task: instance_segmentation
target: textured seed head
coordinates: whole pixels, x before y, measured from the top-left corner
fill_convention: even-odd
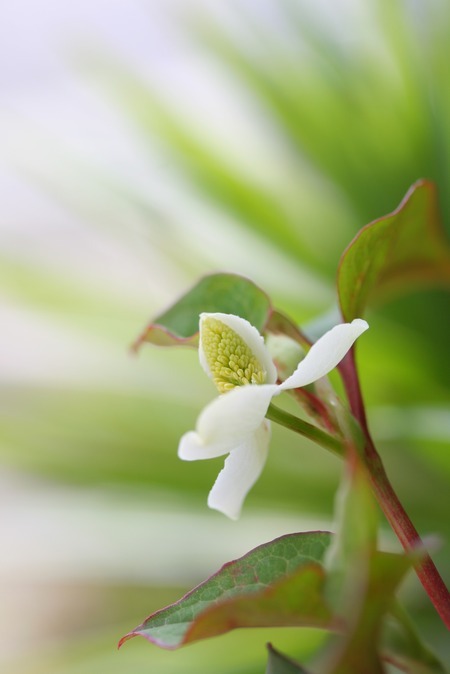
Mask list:
[[[266,372],[243,339],[233,330],[220,320],[212,317],[206,317],[202,325],[202,343],[203,351],[213,379],[219,393],[224,393],[238,386],[250,384],[264,384],[266,377]]]

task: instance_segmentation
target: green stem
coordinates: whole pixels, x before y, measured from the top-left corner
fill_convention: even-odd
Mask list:
[[[291,430],[300,434],[318,444],[337,455],[343,457],[345,452],[344,445],[339,439],[323,431],[319,428],[279,408],[271,403],[266,414],[267,418]]]

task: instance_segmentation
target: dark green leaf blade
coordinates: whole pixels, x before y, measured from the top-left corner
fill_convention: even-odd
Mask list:
[[[136,341],[133,347],[136,351],[145,341],[160,346],[173,346],[180,345],[197,346],[198,342],[199,316],[201,312],[218,312],[234,314],[246,319],[259,330],[263,328],[271,311],[271,306],[269,298],[261,289],[248,279],[238,275],[221,273],[204,277],[172,306],[154,319]]]
[[[333,621],[331,613],[323,598],[323,590],[325,575],[323,568],[316,563],[304,565],[280,580],[257,592],[248,592],[211,607],[202,612],[189,628],[184,639],[186,643],[223,634],[235,628],[246,627],[303,626],[329,628],[337,625],[337,621]]]
[[[429,181],[421,180],[414,184],[398,208],[392,213],[369,224],[360,231],[341,256],[337,279],[338,293],[343,318],[349,321],[357,317],[362,317],[367,306],[373,302],[383,301],[393,295],[410,289],[415,286],[444,285],[450,287],[450,249],[441,225],[435,185]]]
[[[258,547],[242,557],[225,565],[215,574],[174,604],[148,617],[142,624],[121,640],[120,644],[130,638],[139,635],[164,648],[174,649],[193,641],[223,633],[240,626],[301,625],[307,624],[327,626],[331,623],[331,615],[319,592],[323,582],[322,560],[331,540],[331,534],[323,531],[297,534],[290,534]]]

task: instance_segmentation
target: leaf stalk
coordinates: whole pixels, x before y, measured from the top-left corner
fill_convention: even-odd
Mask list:
[[[271,403],[265,417],[311,440],[340,457],[343,457],[345,453],[344,443],[338,438],[329,434],[317,427],[279,408]]]

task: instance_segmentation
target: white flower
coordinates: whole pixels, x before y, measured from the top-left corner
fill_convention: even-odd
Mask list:
[[[364,320],[356,319],[351,323],[337,325],[321,337],[311,348],[292,375],[281,384],[277,385],[277,372],[261,335],[248,321],[234,315],[218,313],[203,313],[200,317],[200,333],[199,356],[202,367],[218,388],[220,395],[204,408],[197,420],[196,429],[185,434],[180,440],[178,454],[181,459],[189,461],[212,458],[229,454],[208,498],[208,506],[220,511],[232,519],[238,518],[246,495],[261,473],[267,457],[270,437],[270,423],[265,417],[272,398],[285,390],[298,388],[312,383],[329,373],[344,357],[358,336],[369,327]]]

